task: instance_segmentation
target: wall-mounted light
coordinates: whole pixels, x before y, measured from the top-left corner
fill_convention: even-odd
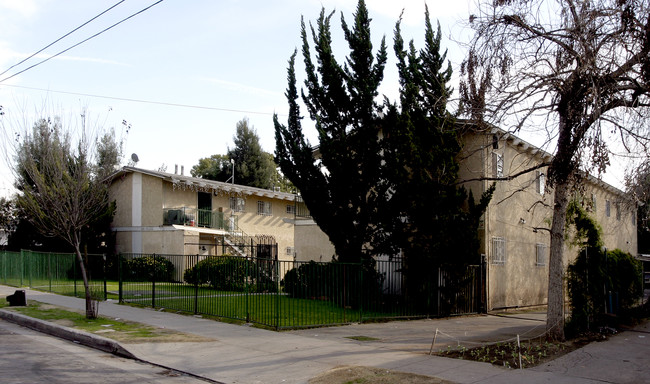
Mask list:
[[[201,251],[206,251],[206,247],[205,246],[201,246]]]
[[[522,225],[526,223],[526,220],[524,218],[520,218],[519,220],[519,224],[523,224]]]

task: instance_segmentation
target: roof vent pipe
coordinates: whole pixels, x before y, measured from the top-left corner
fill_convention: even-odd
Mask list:
[[[181,175],[184,175],[184,165],[181,165]]]
[[[178,164],[175,164],[174,174],[178,174]]]

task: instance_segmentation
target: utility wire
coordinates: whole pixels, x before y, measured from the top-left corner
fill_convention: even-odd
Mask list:
[[[1,73],[0,74],[1,77],[3,75],[15,67],[20,65],[32,58],[63,39],[75,32],[104,14],[108,12],[122,3],[127,0],[122,0],[112,6],[89,20],[66,34],[56,40],[38,51],[19,62],[13,65],[6,70]]]
[[[156,5],[160,3],[165,0],[158,0],[158,1],[143,9],[129,16],[99,32],[64,50],[25,69],[3,79],[0,82],[1,83],[18,75],[24,72],[48,61],[88,41],[111,29],[120,24],[146,11]]]
[[[176,107],[188,108],[206,110],[210,110],[226,112],[232,112],[249,114],[264,115],[272,116],[275,113],[242,110],[222,108],[175,103],[136,99],[126,98],[106,96],[92,94],[54,90],[7,84],[4,86],[11,87],[32,90],[41,91],[71,95],[113,100],[132,102],[160,105]],[[278,116],[286,116],[288,115],[278,114]]]

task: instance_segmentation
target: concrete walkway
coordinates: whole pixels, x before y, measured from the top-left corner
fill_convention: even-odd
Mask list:
[[[523,370],[511,370],[483,363],[427,355],[437,328],[436,349],[460,343],[470,346],[474,343],[505,340],[519,335],[541,333],[544,328],[544,315],[536,313],[512,316],[473,316],[445,319],[356,325],[285,332],[268,331],[252,327],[222,323],[201,318],[121,305],[112,302],[100,303],[99,312],[104,316],[139,322],[202,336],[214,340],[206,342],[120,344],[124,349],[139,359],[223,383],[306,383],[309,379],[338,366],[367,366],[431,376],[459,383],[492,383],[515,382],[540,383],[650,383],[650,329],[648,324],[612,337],[606,342],[594,343],[545,365]],[[83,299],[50,294],[26,289],[27,299],[79,310],[85,308]],[[16,288],[0,285],[0,296],[12,294]],[[377,341],[355,341],[350,336],[363,336]]]

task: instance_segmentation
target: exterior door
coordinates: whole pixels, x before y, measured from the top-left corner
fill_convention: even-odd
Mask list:
[[[201,227],[212,227],[212,193],[198,192],[198,225]]]

